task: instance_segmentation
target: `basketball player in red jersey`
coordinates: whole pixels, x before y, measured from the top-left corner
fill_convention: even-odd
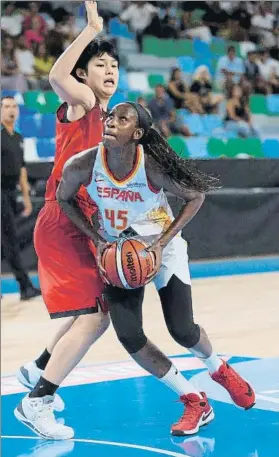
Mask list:
[[[98,144],[102,140],[104,118],[108,103],[118,85],[118,55],[113,45],[106,41],[95,40],[96,35],[102,31],[103,21],[98,14],[96,2],[88,1],[86,5],[88,25],[57,61],[50,72],[49,79],[54,90],[64,102],[57,111],[56,151],[54,166],[46,187],[46,200],[37,220],[34,236],[35,246],[39,261],[38,269],[42,294],[51,318],[65,317],[65,322],[50,344],[37,360],[22,367],[18,374],[19,381],[29,388],[36,386],[27,398],[23,408],[17,414],[18,418],[37,433],[46,438],[57,439],[71,438],[74,434],[72,429],[56,422],[53,412],[54,406],[54,392],[64,379],[82,358],[90,347],[103,333],[109,325],[109,317],[102,298],[103,287],[93,255],[94,247],[92,243],[68,218],[62,211],[56,200],[56,190],[62,175],[62,170],[65,163],[73,154]],[[77,202],[88,221],[96,211],[96,207],[83,186],[77,196]],[[55,409],[63,409],[61,402]]]

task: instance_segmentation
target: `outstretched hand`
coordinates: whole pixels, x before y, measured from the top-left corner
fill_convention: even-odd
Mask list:
[[[93,28],[96,32],[96,33],[100,33],[103,29],[103,18],[99,16],[97,8],[97,2],[95,1],[85,1],[85,5],[87,13],[87,18],[88,26]]]

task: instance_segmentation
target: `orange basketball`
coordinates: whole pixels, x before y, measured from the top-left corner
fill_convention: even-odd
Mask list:
[[[132,238],[130,239],[121,239],[112,243],[113,244],[103,251],[101,262],[106,272],[106,276],[111,284],[119,288],[132,289],[138,288],[144,286],[147,282],[147,277],[152,271],[154,267],[154,257],[153,253],[145,251],[147,245],[143,242]]]

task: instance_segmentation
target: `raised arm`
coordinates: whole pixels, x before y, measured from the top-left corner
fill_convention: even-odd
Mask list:
[[[88,44],[95,38],[97,34],[101,32],[103,28],[103,19],[98,16],[97,5],[95,1],[85,1],[88,23],[85,29],[81,33],[64,52],[55,63],[49,75],[49,82],[56,93],[65,101],[70,105],[75,106],[80,105],[84,107],[85,111],[90,111],[95,104],[95,96],[92,90],[86,85],[77,81],[71,74],[74,67],[80,56]]]
[[[57,199],[62,209],[69,218],[77,227],[97,245],[98,242],[101,238],[85,216],[76,202],[75,198],[81,186],[89,183],[95,160],[97,148],[93,148],[82,152],[74,156],[66,162],[63,171],[62,178],[59,184],[56,194]]]

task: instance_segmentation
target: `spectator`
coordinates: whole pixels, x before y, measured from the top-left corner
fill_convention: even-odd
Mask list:
[[[185,136],[190,136],[191,134],[188,128],[184,125],[177,119],[176,114],[173,103],[169,96],[166,93],[164,86],[158,84],[155,89],[155,97],[149,101],[148,107],[150,111],[154,121],[155,126],[160,130],[165,137],[169,137],[172,134],[181,134]]]
[[[14,44],[13,39],[7,36],[2,41],[2,46],[1,69],[1,76],[2,89],[6,89],[15,90],[22,92],[26,91],[28,88],[26,80],[21,72],[20,74],[15,54],[15,48]]]
[[[234,83],[239,83],[241,77],[245,71],[244,64],[242,59],[236,56],[236,51],[234,46],[230,46],[228,49],[227,55],[220,58],[218,62],[216,76],[217,82],[220,88],[227,87],[225,86],[230,86]]]
[[[24,19],[23,24],[23,29],[24,31],[35,28],[34,27],[34,23],[35,24],[36,30],[39,36],[45,36],[47,32],[47,24],[44,18],[39,14],[40,2],[31,2],[27,5],[29,6],[29,11],[27,17]],[[34,21],[35,18],[35,23]]]
[[[137,103],[139,104],[146,109],[148,109],[148,104],[145,98],[144,97],[140,97],[137,99]]]
[[[30,24],[30,28],[25,30],[24,35],[25,40],[26,44],[29,48],[34,45],[34,44],[43,42],[45,38],[44,37],[40,30],[41,30],[41,25],[40,21],[37,16],[32,19]]]
[[[270,57],[270,55],[269,50],[265,49],[260,55],[260,59],[257,62],[258,67],[261,75],[265,81],[269,82],[272,75],[274,74],[278,76],[279,76],[279,61],[276,60]]]
[[[62,35],[63,39],[63,44],[65,50],[71,43],[79,34],[80,33],[80,29],[76,26],[76,19],[74,15],[66,13],[68,14],[63,17],[62,23],[61,21],[56,27],[56,31]]]
[[[167,91],[173,101],[175,109],[188,108],[191,112],[203,114],[203,109],[199,101],[198,97],[194,94],[190,93],[187,86],[183,80],[181,70],[178,68],[173,68],[168,86]]]
[[[251,51],[247,53],[247,58],[244,63],[245,67],[245,74],[244,76],[247,81],[249,81],[252,87],[253,92],[267,94],[268,88],[267,84],[266,83],[260,73],[259,67],[256,62],[256,53],[252,51]]]
[[[213,36],[216,36],[221,28],[225,29],[229,16],[227,12],[220,8],[220,6],[218,1],[212,1],[210,7],[207,8],[207,12],[205,14],[202,19],[204,25],[208,27],[209,27],[210,31]]]
[[[192,21],[192,12],[190,11],[184,11],[182,15],[180,29],[180,37],[183,38],[183,37],[198,38],[203,41],[210,43],[212,38],[211,32],[208,26],[204,24],[197,26],[195,22],[194,24]]]
[[[241,87],[238,85],[233,85],[231,89],[227,103],[226,111],[225,124],[225,128],[229,131],[236,133],[238,136],[243,138],[251,136],[258,136],[256,131],[254,127],[252,126],[251,117],[247,100],[243,98],[243,93]]]
[[[25,39],[22,34],[18,39],[17,46],[15,50],[15,56],[20,73],[21,73],[25,76],[28,83],[30,89],[36,89],[38,86],[35,76],[35,72],[34,68],[35,60],[34,55],[30,49],[26,46]]]
[[[142,41],[143,35],[148,34],[155,36],[161,36],[161,24],[157,13],[158,9],[146,1],[134,1],[120,16],[120,20],[124,22],[128,22],[131,28],[136,34],[140,49],[142,49]]]
[[[191,83],[190,91],[198,96],[201,105],[204,113],[210,113],[217,112],[218,106],[224,99],[224,95],[212,95],[212,79],[207,67],[203,65],[197,68],[193,76],[192,85]]]
[[[164,19],[162,23],[162,30],[161,37],[167,39],[178,39],[178,31],[176,27],[176,17],[171,15],[172,14],[167,14]]]
[[[1,29],[5,32],[10,36],[12,37],[16,37],[21,33],[22,29],[22,25],[23,17],[21,13],[15,12],[15,6],[13,2],[9,2],[5,5],[4,12],[4,13],[1,19]]]
[[[39,80],[41,89],[45,90],[50,89],[48,78],[48,76],[53,65],[55,59],[51,56],[49,54],[47,50],[46,45],[43,41],[42,43],[38,44],[37,45],[35,53],[35,64],[34,66],[36,75]]]
[[[275,16],[268,11],[265,5],[260,4],[258,7],[258,13],[252,17],[251,23],[255,27],[257,32],[260,36],[262,40],[261,44],[266,47],[271,47],[275,45],[275,39],[272,32],[275,25]]]

